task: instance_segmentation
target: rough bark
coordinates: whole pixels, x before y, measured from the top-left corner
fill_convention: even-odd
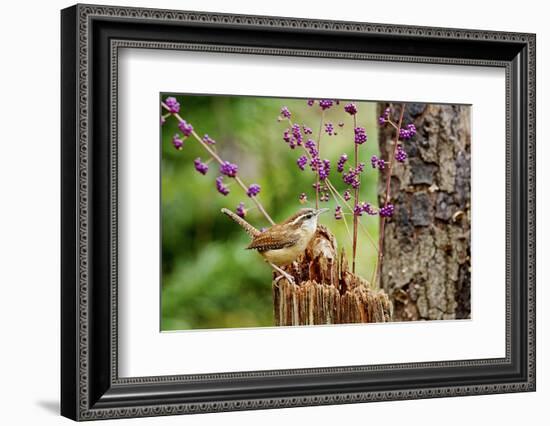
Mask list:
[[[304,254],[294,264],[285,269],[296,278],[295,285],[284,279],[272,283],[275,324],[283,326],[383,322],[391,321],[391,305],[388,297],[383,290],[373,290],[367,281],[349,271],[345,255],[342,251],[338,257],[337,244],[334,237],[327,228],[320,226]]]
[[[408,155],[407,161],[394,167],[391,183],[391,202],[395,207],[394,216],[386,222],[381,275],[381,286],[388,294],[394,306],[394,321],[430,319],[464,319],[470,316],[470,107],[452,105],[406,104],[404,123],[414,123],[417,129],[417,135],[402,144]],[[389,159],[395,134],[390,125],[380,129],[380,148],[383,158]],[[383,199],[385,178],[381,172],[379,195]],[[393,112],[395,122],[401,109],[397,106]],[[381,114],[386,105],[379,105]]]

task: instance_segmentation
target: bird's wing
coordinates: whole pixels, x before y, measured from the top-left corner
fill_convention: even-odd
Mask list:
[[[261,252],[264,251],[282,249],[291,246],[295,245],[299,239],[299,235],[296,233],[288,235],[288,233],[284,234],[274,233],[267,230],[255,237],[247,248],[248,249],[255,249]]]

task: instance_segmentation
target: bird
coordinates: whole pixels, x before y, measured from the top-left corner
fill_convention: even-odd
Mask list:
[[[235,213],[223,207],[222,212],[238,224],[248,233],[252,240],[246,249],[255,250],[270,264],[272,268],[282,275],[276,278],[276,282],[282,278],[286,278],[289,282],[294,284],[294,278],[280,267],[290,264],[298,258],[305,250],[316,232],[319,215],[329,210],[328,208],[315,209],[313,208],[302,208],[283,222],[276,224],[265,230],[260,231]]]

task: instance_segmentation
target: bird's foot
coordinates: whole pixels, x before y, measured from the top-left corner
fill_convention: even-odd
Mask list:
[[[284,278],[285,279],[290,283],[295,285],[295,281],[294,277],[287,273],[283,273],[285,274],[280,275],[275,278],[275,284],[277,284],[280,280]]]
[[[295,284],[295,280],[293,276],[292,276],[284,270],[272,263],[270,263],[270,264],[274,270],[281,274],[280,276],[275,279],[276,284],[280,279],[285,278],[289,283],[294,284]]]

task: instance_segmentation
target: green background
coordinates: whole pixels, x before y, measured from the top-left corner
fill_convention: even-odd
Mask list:
[[[175,330],[208,328],[273,326],[271,283],[272,270],[255,251],[244,250],[250,240],[247,234],[219,210],[224,207],[234,210],[242,200],[248,209],[246,219],[258,228],[270,225],[233,179],[223,178],[231,191],[226,198],[216,191],[215,182],[220,166],[213,160],[209,163],[209,172],[204,176],[194,170],[193,160],[199,156],[204,162],[209,159],[208,152],[192,137],[186,139],[182,150],[178,151],[172,145],[172,136],[179,132],[176,117],[168,117],[161,129],[162,159],[161,183],[162,213],[162,265],[161,330]],[[315,193],[312,187],[315,178],[308,166],[303,172],[296,166],[296,159],[305,152],[299,148],[291,150],[281,137],[289,123],[277,121],[281,106],[287,106],[292,113],[293,122],[307,125],[314,130],[312,137],[316,140],[322,113],[317,103],[310,108],[304,99],[291,99],[221,96],[197,96],[162,94],[162,99],[174,95],[181,104],[180,114],[201,137],[206,133],[217,141],[216,148],[221,158],[239,165],[239,175],[246,184],[259,183],[262,189],[258,197],[275,222],[282,221],[303,206],[315,206]],[[331,159],[331,181],[342,193],[345,187],[340,174],[336,172],[336,163],[343,152],[348,154],[348,166],[353,159],[353,118],[344,111],[345,100],[325,112],[325,120],[333,123],[338,135],[329,137],[323,130],[321,142],[321,157]],[[370,155],[378,154],[376,102],[355,102],[358,108],[357,124],[366,128],[369,141],[359,147],[359,159],[366,163],[359,198],[377,206],[376,188],[379,173],[370,167]],[[343,221],[334,220],[335,201],[333,197],[321,207],[330,207],[331,211],[322,215],[320,221],[335,234],[340,248],[344,248],[350,258],[351,242]],[[370,281],[376,260],[376,252],[360,229],[358,244],[357,272]],[[362,216],[360,220],[374,239],[378,240],[378,217]],[[307,193],[309,202],[303,205],[297,199],[302,192]],[[346,215],[351,230],[352,215]],[[339,122],[345,123],[343,129],[338,126]]]

